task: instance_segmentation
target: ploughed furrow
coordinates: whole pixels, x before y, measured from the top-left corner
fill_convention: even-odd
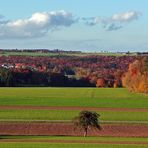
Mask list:
[[[71,123],[57,123],[39,122],[0,122],[0,135],[50,135],[69,136],[81,136],[83,135],[83,131],[78,129],[74,129],[73,124]],[[101,131],[97,130],[89,130],[88,133],[89,136],[102,136],[121,137],[148,137],[148,125],[146,124],[102,124],[102,129]]]

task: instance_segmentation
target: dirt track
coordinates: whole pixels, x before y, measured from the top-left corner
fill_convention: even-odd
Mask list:
[[[74,128],[72,124],[64,123],[44,123],[24,122],[20,123],[14,122],[0,122],[0,135],[58,135],[73,136],[82,135],[83,133],[83,131],[78,130],[74,131]],[[92,136],[103,136],[122,137],[148,137],[148,125],[140,125],[134,124],[136,125],[126,124],[104,124],[102,125],[102,129],[101,131],[97,131],[93,130],[88,132],[89,135]]]
[[[138,112],[136,111],[141,112],[148,112],[148,108],[105,108],[89,107],[82,107],[66,106],[58,106],[60,107],[56,106],[0,106],[0,110],[83,110],[98,111],[127,111]]]

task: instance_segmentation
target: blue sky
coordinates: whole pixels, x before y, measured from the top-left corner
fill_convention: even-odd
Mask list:
[[[148,10],[147,8],[148,4],[148,0],[79,0],[11,0],[0,0],[1,3],[0,8],[0,48],[44,48],[53,49],[57,48],[61,49],[70,50],[95,51],[99,51],[103,50],[108,51],[148,51]]]

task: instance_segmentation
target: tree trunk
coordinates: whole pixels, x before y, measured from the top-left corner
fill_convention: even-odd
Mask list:
[[[87,130],[89,129],[85,128],[84,133],[84,137],[87,137]]]

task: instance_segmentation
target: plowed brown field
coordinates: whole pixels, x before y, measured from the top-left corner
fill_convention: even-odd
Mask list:
[[[58,123],[32,122],[0,122],[0,135],[61,135],[70,136],[83,135],[83,131],[78,130],[74,130],[72,123]],[[93,130],[89,131],[88,134],[90,136],[103,136],[122,137],[148,137],[148,125],[140,124],[117,124],[104,124],[102,125],[102,129],[101,131],[97,131]]]

